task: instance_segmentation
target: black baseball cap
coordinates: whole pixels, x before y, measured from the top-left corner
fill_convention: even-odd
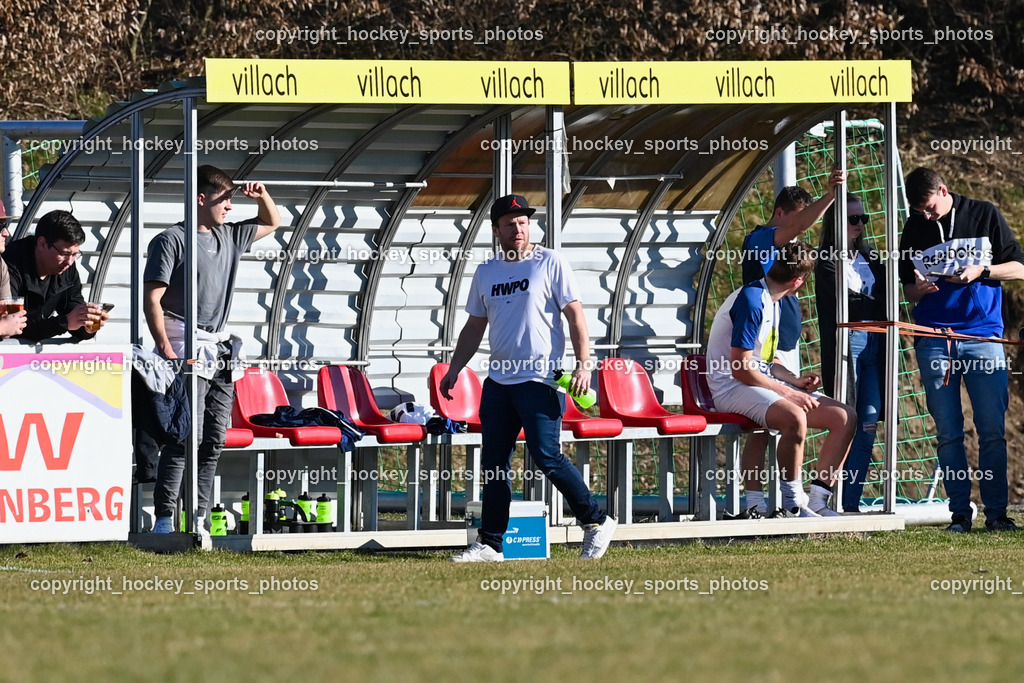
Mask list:
[[[524,214],[529,217],[535,213],[536,209],[530,207],[528,202],[524,196],[512,194],[498,198],[493,203],[490,210],[491,223],[496,223],[502,216],[515,213],[519,213]]]

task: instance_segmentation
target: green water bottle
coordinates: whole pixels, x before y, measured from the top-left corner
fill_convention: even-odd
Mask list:
[[[265,494],[264,501],[264,530],[268,532],[272,532],[279,529],[279,499],[276,491],[270,491]]]
[[[279,512],[278,521],[286,521],[286,517],[284,508],[279,505],[287,500],[287,493],[282,489],[279,488],[272,492],[276,495],[279,507]]]
[[[225,509],[222,505],[218,503],[212,509],[210,514],[211,536],[227,536],[227,514]]]
[[[248,535],[249,531],[249,516],[250,512],[249,501],[249,494],[248,492],[241,498],[241,515],[238,527],[238,533],[242,535]]]
[[[316,504],[314,500],[309,496],[308,492],[303,492],[296,501],[296,505],[301,509],[304,514],[303,522],[312,522],[314,519],[314,508]]]
[[[333,519],[331,507],[331,500],[325,493],[316,499],[316,515],[318,526],[320,532],[330,532],[332,529]]]
[[[580,408],[585,409],[589,408],[595,404],[597,400],[597,394],[595,390],[591,388],[585,394],[578,396],[571,393],[569,389],[572,379],[572,375],[557,369],[554,373],[554,379],[557,384],[565,389],[567,393],[577,404]]]

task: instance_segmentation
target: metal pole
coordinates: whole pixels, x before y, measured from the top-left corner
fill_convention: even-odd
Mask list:
[[[135,112],[131,118],[131,131],[134,147],[131,153],[131,173],[132,179],[131,203],[132,222],[131,241],[131,290],[130,313],[130,338],[133,344],[142,344],[142,327],[143,307],[142,303],[143,291],[143,256],[141,242],[143,227],[144,183],[145,155],[142,142],[144,138],[144,124],[141,112]]]
[[[895,512],[896,488],[898,388],[898,357],[899,349],[897,329],[889,325],[885,334],[885,358],[884,409],[885,431],[883,495],[883,509],[886,514]],[[898,210],[898,152],[896,144],[896,102],[885,104],[885,193],[886,247],[891,255],[898,244],[897,230]],[[889,321],[899,321],[899,289],[897,273],[897,260],[891,257],[886,260],[886,316]]]
[[[836,324],[834,386],[834,400],[845,403],[847,399],[849,329],[839,325],[848,322],[847,261],[846,254],[847,228],[846,186],[844,182],[835,200],[834,206],[835,225],[831,227],[834,231],[834,238],[835,258]],[[835,163],[838,169],[845,172],[847,168],[846,159],[846,110],[837,113],[834,129]]]
[[[68,139],[80,137],[86,123],[83,119],[71,121],[14,121],[0,122],[0,147],[3,157],[3,202],[9,215],[21,215],[23,199],[22,159],[22,140],[27,139],[49,140],[54,139]]]
[[[388,181],[297,181],[274,179],[267,179],[260,182],[269,187],[279,186],[284,187],[298,187],[302,188],[319,187],[346,189],[350,188],[387,189],[422,188],[427,187],[427,181],[394,182]],[[123,176],[95,174],[79,174],[67,173],[62,175],[62,179],[100,180],[116,182],[124,182],[130,179]],[[180,180],[172,178],[152,178],[146,181],[150,184],[180,184]],[[251,177],[244,180],[237,180],[233,183],[240,186],[257,179]]]
[[[506,113],[494,119],[493,130],[496,149],[493,158],[493,195],[495,199],[512,193],[512,162],[513,158],[511,140],[511,117]],[[500,248],[496,236],[492,235],[492,253],[498,253]],[[485,215],[486,224],[490,227],[490,218]],[[487,211],[488,207],[480,207],[480,211]]]
[[[0,147],[3,157],[3,201],[7,216],[20,216],[22,212],[22,187],[23,183],[22,172],[21,141],[4,135],[0,139]]]
[[[494,137],[496,150],[494,154],[493,181],[495,198],[512,194],[512,163],[513,157],[511,139],[511,117],[507,113],[496,118],[493,125]]]
[[[194,151],[198,133],[198,113],[196,100],[193,96],[183,99],[184,131],[184,235],[184,260],[186,276],[184,284],[185,318],[185,359],[196,358],[197,297],[196,292],[197,272],[195,255],[197,251],[197,159]],[[185,440],[185,470],[184,505],[186,513],[186,531],[196,534],[197,478],[197,446],[200,437],[193,428]],[[183,370],[186,374],[186,385],[191,409],[193,426],[198,425],[198,377],[195,372],[195,366],[185,362]]]
[[[788,186],[794,186],[797,184],[796,153],[796,143],[794,142],[785,148],[775,159],[773,163],[774,169],[774,195],[778,196],[782,189]]]
[[[562,213],[562,178],[565,161],[564,153],[566,141],[564,122],[564,113],[561,106],[546,106],[547,115],[545,180],[546,192],[546,229],[544,243],[546,247],[556,250],[560,249],[563,218]]]

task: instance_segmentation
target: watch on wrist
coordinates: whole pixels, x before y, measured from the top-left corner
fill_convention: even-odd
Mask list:
[[[990,268],[989,266],[985,266],[980,276],[980,279],[989,279],[990,277]]]
[[[69,322],[67,314],[60,314],[57,319],[59,324],[66,330],[69,328]]]

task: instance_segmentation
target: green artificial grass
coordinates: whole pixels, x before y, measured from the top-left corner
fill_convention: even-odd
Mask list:
[[[7,680],[315,680],[423,680],[768,681],[1015,680],[1024,665],[1024,648],[1020,647],[1024,578],[1020,565],[1024,535],[976,533],[959,537],[929,528],[868,536],[631,548],[615,545],[600,562],[583,562],[574,548],[554,547],[552,560],[479,565],[452,565],[444,552],[361,554],[351,552],[241,555],[222,552],[151,555],[120,544],[0,546],[0,679]],[[60,580],[56,595],[42,588]]]

